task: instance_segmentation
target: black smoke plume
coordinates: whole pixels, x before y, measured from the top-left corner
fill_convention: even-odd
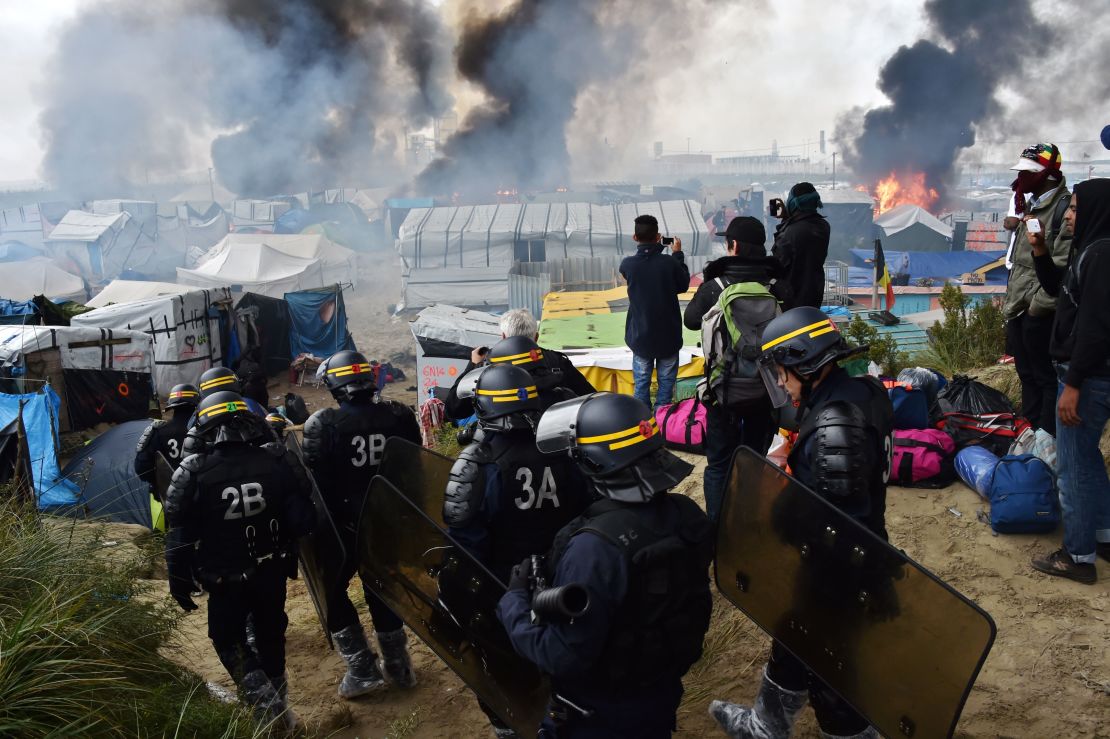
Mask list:
[[[472,16],[466,20],[456,51],[458,72],[466,79],[482,87],[490,102],[470,112],[458,132],[445,144],[442,156],[419,176],[416,187],[423,192],[445,194],[468,190],[487,195],[500,188],[546,189],[569,184],[569,159],[565,129],[575,114],[578,94],[585,86],[603,74],[613,74],[616,62],[611,56],[598,14],[606,3],[593,0],[520,0],[500,14],[490,17]]]
[[[1031,69],[1053,42],[1054,32],[1034,16],[1030,0],[928,0],[925,4],[926,17],[938,40],[921,40],[898,49],[881,70],[877,86],[890,100],[890,105],[846,116],[838,125],[837,136],[844,147],[845,162],[859,178],[870,185],[894,173],[924,172],[927,185],[939,191],[941,205],[953,180],[959,152],[975,143],[977,128],[1002,111],[995,95],[1002,84],[1019,77],[1027,64]]]
[[[425,0],[193,0],[177,3],[110,0],[87,7],[66,29],[48,71],[42,124],[46,146],[43,174],[53,183],[79,195],[101,195],[122,189],[152,172],[165,175],[196,159],[194,148],[211,143],[211,158],[221,183],[240,195],[262,196],[342,184],[365,184],[395,161],[384,123],[422,127],[452,104],[445,90],[449,56],[438,14]]]

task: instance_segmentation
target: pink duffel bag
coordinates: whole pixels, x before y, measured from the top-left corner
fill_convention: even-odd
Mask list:
[[[674,449],[701,454],[705,454],[706,418],[706,409],[699,399],[693,397],[668,405],[659,407],[655,412],[656,423],[662,433],[667,446]]]
[[[892,463],[889,483],[909,487],[945,487],[956,479],[953,461],[956,449],[953,439],[945,432],[935,429],[907,429],[894,431]]]

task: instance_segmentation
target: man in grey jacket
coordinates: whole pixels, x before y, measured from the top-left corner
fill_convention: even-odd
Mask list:
[[[1028,235],[1032,221],[1041,230],[1054,262],[1061,268],[1066,265],[1072,237],[1062,219],[1071,196],[1061,169],[1062,159],[1059,149],[1053,144],[1043,143],[1025,148],[1013,169],[1019,173],[1013,184],[1016,215],[1023,220],[1017,224],[1009,260],[1012,264],[1007,287],[1003,312],[1007,323],[1006,350],[1014,359],[1021,384],[1022,400],[1020,413],[1035,426],[1055,435],[1057,379],[1048,351],[1055,312],[1055,300],[1044,291],[1037,278]]]

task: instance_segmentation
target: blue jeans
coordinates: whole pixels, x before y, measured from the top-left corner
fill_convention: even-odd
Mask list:
[[[652,358],[633,355],[634,396],[650,408],[655,408],[672,403],[679,363],[678,355],[665,358]],[[658,375],[658,384],[656,402],[653,407],[650,396],[650,390],[653,368]]]
[[[1085,379],[1080,391],[1078,414],[1082,420],[1078,427],[1057,423],[1057,461],[1058,483],[1064,526],[1064,547],[1077,563],[1094,563],[1096,559],[1096,542],[1110,542],[1110,482],[1099,446],[1100,437],[1110,418],[1110,378],[1097,377]],[[1063,390],[1064,369],[1060,368],[1059,392]]]

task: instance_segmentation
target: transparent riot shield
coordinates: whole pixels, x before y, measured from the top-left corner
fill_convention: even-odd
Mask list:
[[[386,442],[377,474],[387,479],[406,497],[418,507],[440,528],[444,528],[443,513],[444,494],[454,460],[401,438],[392,437]]]
[[[535,736],[545,713],[550,693],[549,683],[534,665],[515,653],[494,609],[507,588],[453,540],[409,498],[381,475],[373,479],[358,528],[358,558],[361,578],[400,616],[409,628],[437,654],[499,717],[522,736]]]
[[[745,446],[735,454],[719,523],[715,569],[718,591],[803,662],[886,736],[951,737],[966,699],[993,642],[997,628],[988,613],[902,553]]]
[[[338,588],[345,587],[355,567],[347,562],[347,552],[339,531],[319,490],[306,464],[305,471],[313,482],[313,502],[317,520],[313,532],[299,539],[297,546],[301,574],[329,645],[333,645],[328,627],[328,596]],[[285,445],[304,463],[303,451],[299,439],[291,432],[285,439]]]

